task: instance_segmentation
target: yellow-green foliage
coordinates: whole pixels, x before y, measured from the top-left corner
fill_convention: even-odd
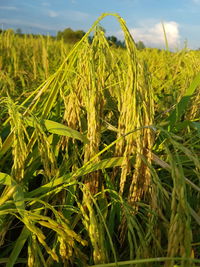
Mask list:
[[[103,14],[86,34],[83,39],[72,47],[48,37],[35,38],[31,36],[18,37],[9,30],[0,36],[1,50],[0,66],[1,70],[0,83],[0,227],[0,263],[10,267],[17,263],[21,266],[58,266],[83,266],[97,264],[114,266],[121,261],[120,265],[135,264],[139,266],[158,266],[164,262],[165,266],[172,266],[177,263],[187,267],[199,264],[200,209],[199,186],[200,169],[199,154],[199,144],[200,129],[199,118],[200,52],[185,50],[174,52],[155,49],[146,49],[138,51],[123,19],[117,14]],[[124,34],[126,48],[111,47],[98,24],[106,15],[112,15],[117,19]],[[89,42],[88,38],[92,31],[94,34],[93,42]]]
[[[12,31],[8,30],[0,35],[0,41],[1,45],[0,50],[0,83],[1,95],[5,95],[8,93],[13,96],[19,96],[31,91],[34,89],[51,74],[56,71],[58,67],[63,61],[67,54],[71,48],[71,45],[67,45],[62,42],[64,41],[57,41],[50,37],[46,37],[38,36],[37,38],[32,36],[33,35],[27,36],[21,36],[15,35]]]

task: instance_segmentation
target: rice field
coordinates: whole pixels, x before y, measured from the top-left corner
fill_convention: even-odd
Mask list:
[[[187,267],[200,265],[200,79],[200,52],[187,49],[172,52],[167,48],[163,50],[146,48],[138,51],[124,20],[116,14],[102,14],[81,41],[72,46],[48,37],[19,36],[8,30],[0,35],[0,266],[12,267],[17,266],[39,267],[44,266],[97,266],[101,267],[122,266],[163,266],[167,267],[180,266]],[[102,19],[108,15],[117,20],[124,35],[126,48],[118,48],[110,46],[101,27],[97,27]],[[87,40],[92,31],[94,35],[92,43]]]

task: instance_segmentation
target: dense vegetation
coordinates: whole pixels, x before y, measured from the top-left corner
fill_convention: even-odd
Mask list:
[[[43,35],[42,37],[45,39],[53,39],[60,40],[64,41],[67,44],[74,44],[82,39],[85,34],[86,33],[82,30],[72,30],[71,28],[67,28],[62,31],[58,31],[56,35],[57,36],[49,36]],[[13,29],[1,30],[0,28],[0,34],[7,34],[9,31],[9,34],[15,34],[23,38],[31,37],[32,38],[41,38],[41,35],[37,34],[24,34],[20,28],[18,28],[15,32]],[[112,35],[113,36],[106,36],[107,41],[108,39],[108,44],[111,46],[125,48],[125,42]],[[140,50],[144,49],[145,47],[144,43],[142,41],[138,41],[137,43],[136,41],[136,47]],[[92,43],[94,36],[89,34],[88,39],[89,43]],[[102,26],[98,25],[99,29],[106,33],[106,31]]]
[[[0,264],[7,267],[16,266],[133,266],[200,266],[200,162],[199,158],[200,138],[199,108],[200,102],[200,76],[199,72],[200,60],[200,52],[184,50],[174,53],[167,50],[148,49],[138,50],[129,32],[123,19],[115,15],[124,33],[126,49],[110,46],[103,31],[97,25],[105,15],[104,13],[82,39],[74,46],[48,38],[19,37],[8,30],[0,35],[0,191]],[[94,36],[92,43],[87,39],[93,30]]]

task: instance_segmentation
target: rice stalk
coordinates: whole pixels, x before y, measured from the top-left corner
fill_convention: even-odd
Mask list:
[[[183,171],[177,152],[175,150],[175,157],[173,157],[167,146],[165,148],[170,161],[170,165],[172,166],[172,172],[173,186],[171,206],[171,214],[169,230],[168,239],[169,237],[168,244],[168,250],[167,255],[171,257],[179,255],[184,258],[190,258],[191,254],[191,246],[192,238],[191,225],[190,227],[191,222],[191,218],[189,212],[187,199],[185,183]],[[182,260],[182,266],[190,266],[190,262]],[[169,261],[170,262],[166,262],[165,266],[173,266],[174,263]]]

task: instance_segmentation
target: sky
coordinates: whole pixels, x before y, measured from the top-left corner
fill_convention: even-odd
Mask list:
[[[192,49],[196,49],[200,47],[200,0],[0,0],[0,27],[3,29],[11,28],[15,29],[20,28],[23,33],[34,33],[55,35],[59,31],[69,27],[75,30],[81,30],[88,31],[96,19],[103,13],[117,13],[125,20],[130,31],[133,37],[136,42],[140,40],[147,46],[152,47],[164,47],[164,43],[163,24],[165,29],[170,49],[182,49],[185,45]],[[115,18],[111,17],[107,17],[100,23],[105,29],[107,35],[114,35],[119,39],[123,39],[123,35],[119,24]]]

